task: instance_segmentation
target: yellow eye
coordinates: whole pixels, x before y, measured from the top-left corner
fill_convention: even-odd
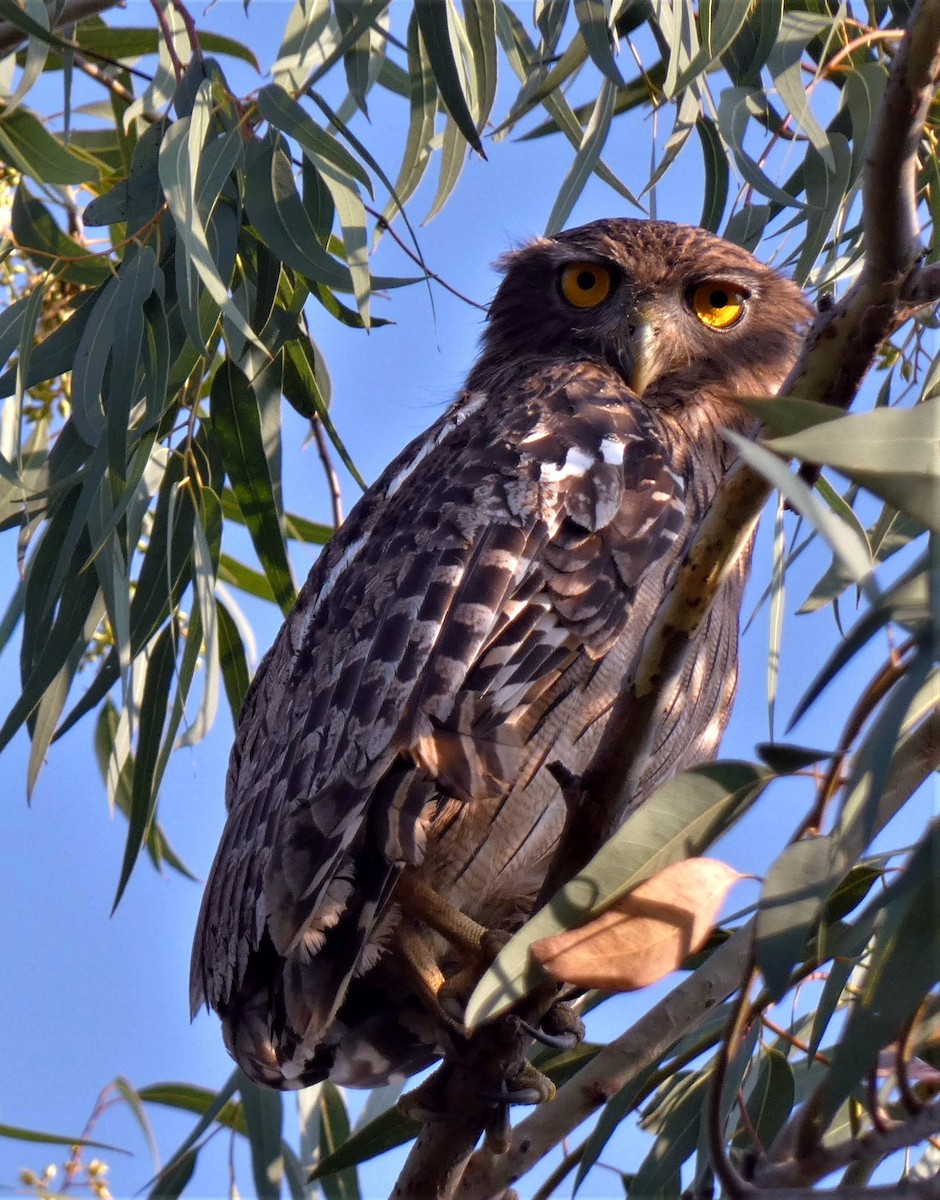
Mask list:
[[[711,282],[697,286],[691,296],[691,306],[698,319],[709,328],[723,330],[731,328],[741,320],[745,312],[746,300],[745,295],[724,284]]]
[[[563,297],[572,305],[579,308],[593,308],[606,299],[611,292],[613,283],[610,271],[602,265],[588,262],[575,262],[565,267],[560,277],[560,286]]]

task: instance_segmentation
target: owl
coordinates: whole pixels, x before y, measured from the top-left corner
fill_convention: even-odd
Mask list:
[[[564,826],[566,810],[558,779],[585,771],[649,626],[734,454],[721,431],[753,428],[739,399],[774,394],[794,361],[810,308],[797,287],[744,251],[698,227],[609,218],[531,243],[502,259],[503,278],[489,309],[479,357],[452,406],[397,457],[358,503],[320,557],[246,694],[227,774],[227,819],[202,902],[192,957],[191,1003],[218,1011],[227,1048],[252,1081],[275,1088],[299,1088],[325,1079],[370,1088],[407,1076],[450,1052],[460,1027],[451,984],[485,966],[489,935],[509,935],[529,916]],[[636,806],[671,775],[714,756],[736,688],[738,615],[747,561],[730,574],[670,693],[633,802]]]

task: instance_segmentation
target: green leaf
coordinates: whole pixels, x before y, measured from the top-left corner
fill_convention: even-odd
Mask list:
[[[199,172],[199,158],[203,154],[212,103],[212,88],[209,80],[203,80],[199,87],[192,117],[183,118],[169,127],[160,146],[158,163],[159,179],[176,226],[178,264],[184,265],[188,281],[196,272],[213,301],[245,339],[263,350],[261,344],[230,296],[227,281],[221,277],[219,265],[210,247],[206,224],[224,182],[242,155],[241,130],[237,127],[217,139],[212,172]]]
[[[807,205],[806,214],[806,228],[799,256],[793,270],[793,280],[802,286],[810,275],[819,255],[824,247],[834,224],[842,211],[850,183],[851,155],[847,140],[841,134],[833,132],[828,136],[827,145],[832,165],[831,170],[816,149],[809,149],[803,163],[803,173]]]
[[[327,1079],[322,1086],[319,1097],[319,1161],[323,1160],[347,1143],[350,1135],[350,1123],[341,1091]],[[357,1173],[354,1166],[350,1166],[341,1171],[322,1179],[320,1184],[325,1200],[361,1200]]]
[[[575,204],[582,194],[584,187],[597,165],[609,131],[616,91],[614,86],[606,77],[602,83],[591,118],[584,131],[581,143],[556,199],[546,225],[546,237],[557,233],[567,221]]]
[[[219,650],[219,665],[222,672],[223,681],[234,724],[237,724],[238,720],[250,680],[247,658],[238,626],[225,604],[219,601],[217,607]]]
[[[488,120],[495,100],[498,82],[498,49],[496,33],[496,0],[466,0],[463,6],[468,42],[470,48],[477,100],[478,116],[477,121],[479,128],[483,128]]]
[[[261,141],[253,140],[248,153],[245,202],[249,219],[265,243],[279,259],[309,279],[342,291],[353,291],[352,279],[348,269],[325,251],[317,240],[314,227],[296,189],[289,160],[273,135]]]
[[[94,571],[80,569],[87,555],[87,547],[80,544],[71,560],[71,569],[67,571],[54,621],[44,629],[44,641],[24,683],[23,689],[0,728],[0,750],[6,745],[21,725],[34,711],[46,690],[53,682],[79,639],[84,643],[85,625],[98,597],[98,584]]]
[[[412,11],[408,28],[409,106],[409,125],[402,161],[390,200],[383,213],[384,219],[388,222],[411,196],[421,181],[431,158],[431,143],[434,136],[438,93],[433,71],[422,40],[419,35],[416,15]]]
[[[833,752],[774,742],[772,743],[760,743],[754,747],[760,758],[778,774],[787,774],[794,773],[832,756]]]
[[[364,1126],[353,1132],[345,1142],[316,1164],[309,1176],[310,1181],[316,1181],[371,1159],[412,1139],[419,1131],[421,1127],[419,1123],[408,1117],[393,1105]]]
[[[885,919],[876,932],[870,963],[860,993],[851,1010],[845,1029],[831,1056],[831,1066],[821,1092],[821,1099],[814,1112],[818,1129],[825,1127],[858,1083],[876,1063],[880,1050],[887,1045],[922,1002],[925,995],[940,977],[940,893],[937,886],[937,865],[940,861],[940,822],[934,819],[901,875],[893,880],[875,902],[885,912]]]
[[[795,1081],[793,1069],[784,1054],[771,1047],[762,1054],[754,1083],[745,1105],[749,1120],[749,1127],[742,1127],[735,1137],[735,1144],[742,1148],[752,1146],[755,1151],[763,1152],[772,1144],[788,1118],[795,1103]],[[753,1129],[756,1139],[756,1146],[751,1140],[745,1128]]]
[[[783,16],[784,0],[761,0],[757,4],[749,5],[748,17],[742,29],[723,58],[723,64],[734,82],[751,86],[760,86],[760,70],[765,64],[776,42]],[[723,6],[734,8],[734,4]]]
[[[867,413],[851,414],[787,437],[775,439],[769,444],[781,453],[797,455],[803,461],[829,465],[880,496],[931,529],[940,529],[940,398],[906,409],[879,408]]]
[[[807,44],[824,30],[832,27],[837,17],[806,12],[791,11],[784,13],[774,45],[767,58],[767,66],[778,93],[797,125],[821,157],[827,169],[834,173],[836,168],[829,137],[812,113],[802,72],[802,57]]]
[[[332,164],[340,173],[357,181],[372,195],[373,191],[370,177],[359,161],[331,134],[317,125],[299,103],[277,84],[270,84],[258,92],[257,101],[260,114],[277,129],[296,140],[305,154],[318,166],[324,161]]]
[[[190,1149],[176,1156],[172,1162],[160,1172],[154,1187],[149,1194],[149,1200],[173,1200],[182,1193],[194,1173],[198,1155],[196,1150]]]
[[[658,1197],[679,1172],[682,1165],[694,1152],[699,1142],[699,1129],[706,1107],[706,1098],[710,1080],[710,1072],[704,1071],[681,1076],[656,1108],[656,1122],[659,1132],[656,1141],[633,1177],[629,1193],[638,1197]]]
[[[53,1134],[0,1123],[0,1138],[4,1138],[32,1143],[70,1146],[75,1145],[99,1149],[122,1154],[129,1154],[130,1152],[120,1147],[114,1145],[71,1136]]]
[[[724,434],[737,448],[741,457],[780,491],[790,503],[823,537],[842,562],[853,580],[868,592],[876,591],[872,573],[873,566],[866,542],[858,537],[855,528],[823,506],[802,479],[790,472],[785,461],[764,446],[729,430]],[[772,443],[776,449],[782,449],[780,443],[785,439],[777,439]]]
[[[49,50],[49,37],[31,36],[29,42],[21,76],[17,85],[4,100],[4,113],[9,114],[20,103],[44,70]],[[23,8],[36,23],[48,33],[49,25],[49,15],[41,0],[24,0]]]
[[[612,84],[614,88],[624,87],[624,81],[617,66],[613,53],[609,15],[609,4],[602,0],[574,0],[575,16],[590,57],[604,77],[605,82]]]
[[[922,557],[889,589],[877,599],[842,641],[821,669],[795,708],[791,721],[791,728],[801,718],[831,680],[855,655],[859,649],[889,621],[896,621],[913,630],[922,630],[929,621],[929,609],[928,582],[925,570],[926,559]]]
[[[501,1015],[545,976],[528,955],[531,942],[576,927],[595,916],[630,889],[668,865],[699,854],[748,809],[775,774],[753,763],[729,761],[700,766],[680,774],[660,786],[625,822],[594,858],[511,938],[479,982],[468,1003],[464,1021],[468,1029]]]
[[[195,716],[178,740],[177,748],[196,745],[206,734],[213,724],[217,710],[219,683],[219,651],[217,609],[215,594],[215,583],[221,532],[221,510],[218,500],[210,488],[204,486],[199,495],[199,510],[194,525],[193,576],[193,604],[198,613],[201,634],[204,684],[202,700]]]
[[[350,95],[358,108],[368,118],[366,96],[371,86],[370,70],[372,50],[370,29],[361,25],[357,18],[357,4],[352,0],[334,0],[334,10],[344,41],[349,40],[350,44],[343,54],[343,66]]]
[[[152,1085],[140,1089],[139,1096],[145,1103],[155,1103],[184,1111],[200,1114],[199,1121],[156,1178],[148,1200],[165,1195],[163,1180],[173,1181],[178,1166],[186,1161],[194,1146],[214,1122],[245,1135],[247,1131],[243,1107],[230,1099],[238,1087],[240,1073],[237,1068],[218,1092],[184,1083],[169,1083]]]
[[[421,0],[414,10],[423,43],[443,101],[467,142],[482,158],[486,156],[463,90],[451,40],[450,23],[447,0]]]
[[[443,208],[458,182],[468,158],[465,139],[453,119],[447,119],[442,141],[438,187],[430,208],[424,220],[424,224],[429,223]]]
[[[94,53],[117,59],[134,59],[159,52],[161,38],[158,29],[154,27],[108,26],[87,21],[77,25],[73,39],[84,48]],[[255,54],[250,48],[231,38],[216,32],[199,29],[199,45],[205,53],[224,55],[244,61],[260,73],[261,67]]]
[[[274,483],[261,434],[261,419],[257,398],[249,382],[237,365],[227,360],[216,371],[210,391],[210,407],[213,434],[219,446],[225,468],[254,545],[276,598],[285,615],[291,610],[296,594],[284,538],[283,519],[274,502]]]
[[[715,233],[719,232],[727,200],[730,174],[727,159],[717,126],[710,117],[699,116],[694,125],[701,144],[705,177],[705,193],[700,224]]]
[[[239,1072],[238,1086],[247,1128],[247,1135],[251,1152],[252,1170],[257,1195],[262,1200],[280,1200],[280,1185],[284,1169],[284,1161],[281,1149],[281,1133],[283,1121],[283,1098],[280,1093],[254,1085],[243,1072]]]
[[[79,184],[95,180],[98,175],[97,169],[67,149],[58,138],[50,134],[36,115],[21,106],[10,113],[0,114],[0,155],[5,161],[43,186]]]
[[[810,930],[818,918],[826,901],[850,865],[843,856],[841,846],[835,838],[820,836],[801,840],[790,845],[776,860],[767,875],[761,893],[756,920],[755,937],[755,956],[757,965],[763,973],[768,992],[775,1003],[787,993],[793,968],[800,959]]]
[[[10,218],[13,235],[20,250],[27,255],[42,269],[49,269],[70,282],[86,286],[96,286],[110,279],[112,271],[104,256],[89,253],[87,248],[65,234],[44,204],[29,193],[23,181],[16,189]]]
[[[850,861],[859,857],[874,836],[894,813],[893,807],[886,811],[883,807],[885,787],[890,777],[892,763],[905,719],[925,683],[929,680],[927,691],[928,708],[933,711],[940,695],[936,678],[932,678],[936,646],[922,644],[903,677],[895,684],[856,752],[849,777],[843,788],[844,801],[833,833]],[[906,796],[894,799],[894,804],[902,803]]]
[[[277,601],[267,576],[261,572],[257,571],[229,555],[222,553],[220,560],[218,577],[220,582],[233,586],[248,594],[276,605]]]
[[[764,111],[766,99],[763,93],[748,88],[734,87],[722,92],[719,102],[717,115],[718,125],[725,142],[732,150],[737,167],[746,182],[762,195],[785,208],[804,207],[802,203],[772,182],[761,168],[757,161],[744,149],[746,131],[751,117]]]
[[[879,62],[856,63],[843,77],[842,94],[842,103],[848,110],[851,121],[851,137],[850,144],[852,156],[851,178],[854,182],[863,168],[871,128],[882,99],[887,78],[886,64]]]
[[[135,866],[140,849],[146,839],[156,808],[159,779],[156,775],[164,725],[169,702],[170,688],[176,671],[176,649],[173,629],[168,625],[159,635],[149,656],[140,708],[139,728],[126,842],[114,904],[118,904]]]
[[[596,1124],[585,1144],[574,1182],[572,1194],[576,1194],[588,1173],[597,1161],[611,1137],[621,1123],[634,1109],[641,1095],[645,1092],[650,1079],[656,1070],[651,1066],[640,1072],[620,1089],[604,1107]]]

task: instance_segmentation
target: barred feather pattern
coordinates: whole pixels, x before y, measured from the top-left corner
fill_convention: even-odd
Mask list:
[[[253,681],[238,727],[227,779],[228,818],[206,889],[194,945],[191,997],[194,1010],[205,1001],[221,1014],[227,1047],[253,1080],[275,1087],[302,1087],[328,1076],[340,1083],[371,1087],[422,1068],[446,1049],[446,1032],[415,993],[398,941],[409,920],[395,903],[394,886],[403,867],[414,867],[448,902],[488,928],[513,930],[529,913],[565,821],[564,804],[550,766],[557,761],[575,773],[586,768],[649,624],[732,456],[719,427],[750,425],[732,396],[772,391],[786,374],[807,307],[795,288],[739,250],[701,232],[661,223],[609,221],[535,243],[509,260],[479,361],[453,406],[392,462],[325,549]],[[659,381],[640,397],[630,389],[623,340],[601,327],[593,341],[559,300],[554,283],[559,267],[573,258],[607,262],[628,281],[623,305],[631,309],[671,277],[681,295],[689,249],[722,257],[722,278],[753,276],[752,290],[779,300],[771,337],[738,353],[734,386],[722,355],[724,387],[714,390],[715,364],[682,345],[659,353]],[[736,685],[737,616],[747,565],[744,560],[730,577],[661,713],[661,723],[634,803],[673,773],[715,754]],[[534,288],[551,317],[567,322],[546,349],[527,329]],[[443,939],[429,935],[445,977],[462,964]],[[709,379],[710,393],[690,388],[696,373]]]

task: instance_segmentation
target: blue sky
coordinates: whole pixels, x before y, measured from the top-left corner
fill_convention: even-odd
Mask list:
[[[123,818],[111,819],[91,748],[91,726],[87,720],[52,748],[29,808],[24,795],[28,742],[21,733],[0,761],[3,844],[0,894],[0,1122],[72,1134],[82,1130],[102,1087],[119,1074],[138,1086],[164,1080],[184,1080],[216,1088],[231,1070],[215,1018],[204,1014],[189,1024],[187,993],[189,951],[201,888],[176,876],[160,877],[142,860],[114,917],[109,917],[126,834]],[[433,316],[425,287],[418,286],[377,301],[373,311],[396,322],[364,336],[318,316],[314,331],[332,372],[334,419],[367,481],[451,399],[473,361],[482,314],[435,286]],[[485,303],[496,284],[491,264],[504,250],[542,230],[572,152],[558,137],[548,142],[492,145],[489,162],[472,159],[450,204],[419,236],[428,265],[467,295]],[[224,776],[232,729],[224,704],[214,729],[200,745],[175,754],[162,794],[161,821],[178,853],[201,878],[208,869],[223,820]],[[832,615],[790,616],[829,562],[821,550],[805,557],[790,582],[779,712],[785,715],[833,641]],[[767,735],[765,680],[767,613],[763,611],[743,641],[742,685],[722,755],[749,759]],[[739,870],[759,871],[767,866],[799,820],[807,792],[778,788],[728,841],[724,853]],[[290,510],[328,521],[328,500],[314,447],[304,445],[306,429],[289,413],[285,426],[285,499]],[[248,42],[268,68],[289,11],[276,0],[255,0],[246,18],[240,3],[220,0],[200,23]],[[94,1136],[132,1149],[133,1159],[107,1153],[115,1196],[137,1192],[152,1174],[142,1136],[124,1112],[114,1109],[99,1121]],[[695,223],[702,209],[698,154],[691,149],[659,190],[658,216]],[[650,123],[638,120],[614,124],[606,157],[637,191],[649,173]],[[404,105],[385,123],[375,102],[373,128],[359,131],[393,177],[404,139]],[[0,1184],[15,1184],[19,1168],[64,1160],[58,1151],[0,1140]],[[794,740],[829,745],[864,676],[840,680],[841,697],[822,726],[806,719]],[[593,180],[569,224],[626,212],[621,199]],[[218,1195],[226,1185],[226,1139],[221,1135],[191,1194]],[[190,1128],[191,1117],[153,1112],[160,1149],[167,1156]],[[764,519],[747,615],[768,578],[771,522]],[[273,608],[246,603],[262,653],[276,633],[278,618]],[[15,646],[0,656],[0,702],[7,708],[19,690]],[[15,533],[0,539],[0,604],[15,583]],[[601,1009],[600,1030],[607,1033],[649,1001],[645,996]],[[410,265],[387,237],[374,264],[378,272],[411,274]],[[583,1196],[621,1195],[615,1176],[596,1171]],[[637,1138],[626,1137],[613,1152],[623,1167],[638,1162]],[[390,1182],[389,1169],[370,1175],[366,1195],[384,1196]],[[151,24],[152,8],[131,3],[123,21]],[[416,222],[430,203],[434,188],[425,186],[410,210]],[[906,833],[911,836],[933,804],[927,796]],[[238,89],[257,86],[248,72],[233,73]],[[250,1173],[239,1169],[240,1194],[251,1194]],[[310,563],[297,555],[294,568],[301,579]],[[357,495],[349,480],[343,490],[347,508]],[[731,908],[745,904],[745,890],[733,893]]]

